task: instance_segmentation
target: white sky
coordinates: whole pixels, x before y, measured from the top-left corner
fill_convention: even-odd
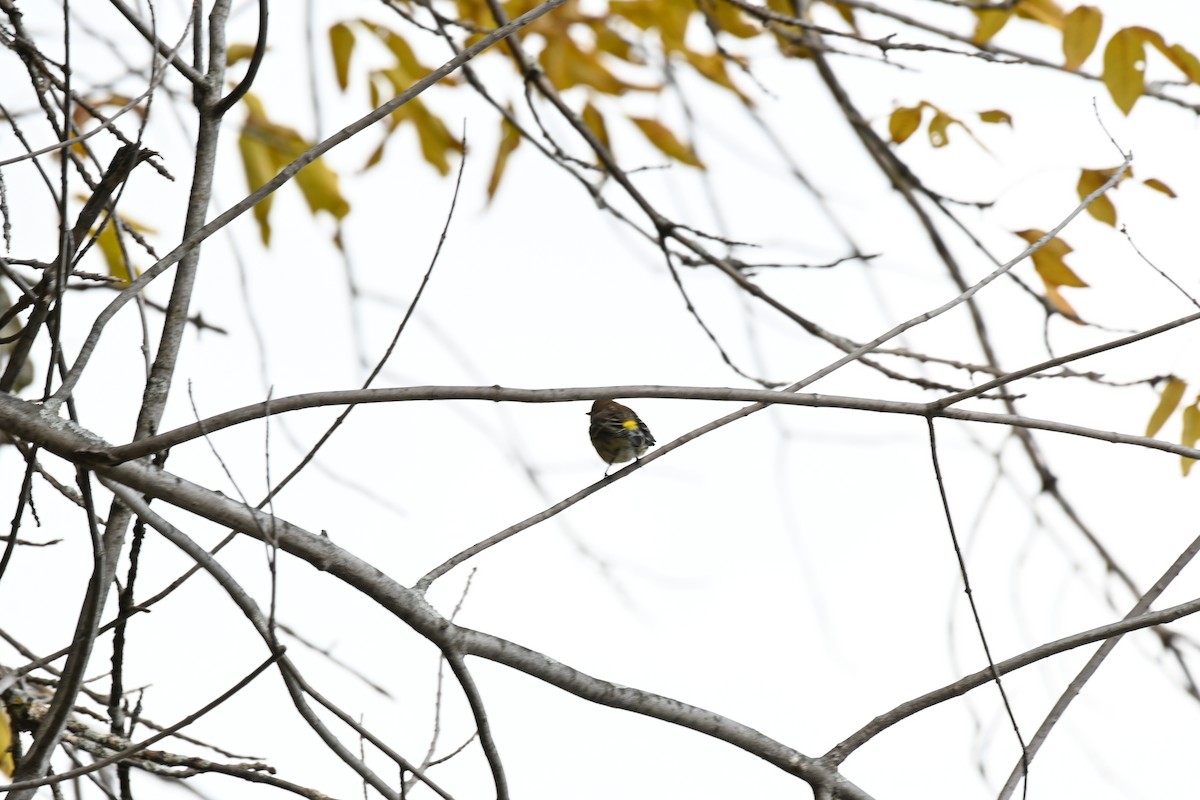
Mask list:
[[[481,556],[459,622],[512,639],[599,677],[669,695],[732,717],[814,757],[892,706],[984,666],[940,508],[922,420],[800,407],[768,411],[704,437]],[[494,204],[484,202],[497,125],[486,107],[462,88],[425,95],[453,130],[466,123],[471,149],[457,212],[430,287],[379,385],[471,384],[538,388],[638,384],[741,385],[689,317],[657,253],[599,213],[582,189],[523,145]],[[274,396],[359,385],[358,330],[369,360],[379,356],[431,257],[454,188],[419,159],[409,130],[390,143],[383,167],[357,173],[380,134],[368,131],[331,156],[353,208],[344,236],[366,298],[353,307],[325,217],[312,222],[293,188],[276,195],[273,248],[264,251],[249,216],[206,245],[195,309],[231,334],[189,336],[163,429],[192,421],[187,382],[202,416]],[[1129,181],[1114,194],[1120,218],[1148,258],[1195,292],[1194,236],[1199,190],[1195,115],[1144,99],[1125,120],[1095,82],[955,56],[893,54],[908,71],[867,59],[834,60],[862,110],[882,128],[893,105],[927,100],[964,119],[996,107],[1014,115],[1014,129],[972,124],[990,155],[952,128],[953,145],[933,152],[920,132],[899,151],[934,189],[961,200],[998,200],[993,210],[959,212],[1002,260],[1024,247],[1008,230],[1052,227],[1074,206],[1077,169],[1120,163],[1091,106],[1123,147],[1133,151],[1135,178],[1160,177],[1180,194],[1174,201]],[[276,513],[347,548],[407,585],[453,553],[596,481],[604,470],[585,439],[587,404],[507,405],[460,402],[360,407],[319,459],[275,504]],[[1054,505],[1036,498],[1038,482],[1005,430],[938,422],[942,469],[993,652],[998,658],[1119,617],[1133,603]],[[804,785],[734,748],[658,722],[589,705],[497,666],[474,664],[516,798],[795,797]],[[881,253],[870,268],[760,273],[768,292],[836,332],[865,340],[955,294],[910,213],[874,171],[806,62],[758,65],[761,110],[865,252]],[[1161,798],[1200,779],[1193,746],[1200,713],[1149,633],[1125,640],[1058,726],[1035,762],[1029,797]],[[838,236],[734,103],[685,77],[723,225],[718,229],[699,174],[682,166],[636,173],[637,184],[676,220],[765,246],[762,258],[819,263],[846,254]],[[414,760],[425,751],[437,659],[433,648],[335,582],[282,558],[278,616],[394,693],[386,702],[319,656],[290,648],[311,681]],[[1171,455],[1041,433],[1037,436],[1065,492],[1121,564],[1148,587],[1194,536],[1194,488]],[[994,797],[1018,752],[991,685],[897,725],[847,760],[844,774],[877,798]],[[131,627],[130,685],[147,685],[146,715],[164,725],[206,703],[265,656],[234,607],[202,575]],[[40,653],[65,644],[91,564],[78,514],[64,513],[41,487],[42,538],[67,538],[56,548],[21,550],[0,587],[4,629]],[[361,791],[294,716],[278,678],[264,675],[245,696],[194,725],[191,734],[269,761],[284,778],[345,798]],[[1067,261],[1093,287],[1067,295],[1083,317],[1124,332],[1185,315],[1193,306],[1143,264],[1119,233],[1082,217],[1062,234],[1076,250]],[[682,272],[696,306],[740,365],[776,380],[795,381],[838,356],[707,269]],[[114,442],[128,439],[141,393],[138,319],[127,310],[116,321],[79,391],[82,423]],[[1156,400],[1152,391],[1045,380],[1021,382],[1024,414],[1139,434]],[[178,231],[189,176],[187,140],[160,97],[149,143],[180,180],[172,185],[140,168],[122,205],[168,251]],[[255,88],[277,121],[311,132],[299,11],[274,9],[271,53]],[[1014,368],[1043,359],[1041,311],[1007,280],[982,295],[1004,366]],[[1173,372],[1195,383],[1196,333],[1186,329],[1075,365],[1122,381]],[[1005,681],[1027,739],[1092,648],[1013,674]],[[1197,10],[1166,2],[1105,3],[1105,39],[1121,24],[1142,23],[1197,51]],[[27,170],[6,169],[17,256],[46,257],[54,239]],[[264,490],[264,426],[247,425],[212,437],[241,490],[255,502]],[[662,444],[731,409],[724,404],[644,399],[632,404]],[[273,422],[269,472],[277,481],[337,412],[326,408]],[[905,341],[916,350],[979,361],[962,308],[919,329]],[[818,383],[814,391],[901,399],[932,398],[854,365]],[[436,774],[457,798],[489,797],[487,768],[476,746]],[[208,447],[198,441],[173,451],[169,469],[233,495]],[[171,545],[149,536],[138,582],[144,597],[188,566]],[[265,605],[268,595],[262,545],[243,540],[222,558]],[[215,214],[244,196],[233,121],[223,135]],[[343,99],[328,80],[322,91],[325,135],[367,111],[361,79]],[[1054,320],[1049,335],[1058,354],[1121,335]],[[456,690],[448,690],[443,753],[474,729]],[[631,131],[610,124],[626,166],[663,164]],[[998,41],[1055,55],[1058,50],[1029,23],[1015,23]],[[434,586],[430,599],[448,614],[469,573],[460,567]],[[680,121],[671,95],[627,98],[634,109]],[[242,797],[259,790],[219,777],[195,781],[214,797]],[[958,237],[950,237],[972,280],[992,268]],[[1159,606],[1196,597],[1200,581],[1189,568]],[[170,519],[210,545],[223,533],[177,512]],[[238,261],[267,355],[264,371],[247,318]],[[366,3],[322,10],[322,24],[380,10]],[[0,480],[15,488],[20,461],[0,451]],[[495,57],[479,64],[494,86],[513,76]],[[254,23],[247,7],[229,40],[250,41]],[[413,36],[429,65],[446,57],[434,44]],[[877,24],[869,33],[915,41],[902,27]],[[991,452],[1002,446],[1005,472],[998,482]],[[68,302],[76,308],[104,301],[92,292]],[[5,132],[0,158],[20,152]],[[527,464],[546,488],[541,496],[526,477]],[[1015,272],[1037,285],[1028,262]],[[108,670],[104,648],[91,671]]]

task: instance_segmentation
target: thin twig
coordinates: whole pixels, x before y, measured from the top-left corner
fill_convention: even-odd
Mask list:
[[[145,739],[92,763],[77,769],[43,778],[15,782],[8,785],[0,785],[0,791],[10,792],[48,785],[52,785],[93,772],[136,755],[156,742],[168,737],[221,705],[251,682],[284,654],[282,649],[270,656],[261,664],[241,679],[231,688],[192,714]]]
[[[933,418],[926,418],[930,450],[933,469],[945,520],[963,584],[963,590],[967,597],[981,645],[1006,713],[1023,756],[1019,765],[1023,774],[1028,780],[1028,761],[1025,756],[1026,750],[1025,741],[1020,729],[1007,692],[996,669],[980,612],[973,593],[963,552],[956,532],[945,483],[940,464]]]
[[[330,150],[378,122],[485,50],[563,4],[567,0],[547,0],[507,24],[493,31],[413,84],[410,88],[301,154],[262,186],[188,236],[175,248],[134,280],[98,314],[76,358],[55,396],[59,401],[73,390],[97,345],[102,331],[121,307],[135,297],[152,281],[204,241],[288,182],[306,166]]]
[[[1021,778],[1028,775],[1028,765],[1034,758],[1051,731],[1074,699],[1120,641],[1123,636],[1118,634],[1106,639],[1065,689],[1023,752],[1020,763],[1013,770],[998,796],[998,800],[1008,800]],[[1164,573],[1138,600],[1126,616],[1126,621],[1144,614],[1200,550],[1200,536],[1197,536]]]
[[[497,800],[509,800],[509,792],[503,764],[499,754],[484,705],[482,696],[461,655],[450,651],[445,656],[465,695],[474,717],[480,742],[493,777]]]

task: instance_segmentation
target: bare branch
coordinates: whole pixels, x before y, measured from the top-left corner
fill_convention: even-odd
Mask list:
[[[1051,641],[995,664],[995,668],[988,667],[966,676],[953,683],[906,702],[879,716],[829,751],[823,758],[838,765],[851,753],[891,726],[928,708],[959,696],[992,681],[996,673],[1003,675],[1061,653],[1130,632],[1166,624],[1200,612],[1200,598],[1159,611],[1126,617],[1119,621]]]
[[[485,50],[562,4],[566,0],[549,0],[492,32],[416,82],[408,89],[350,125],[314,146],[299,156],[258,189],[185,238],[180,244],[126,287],[97,317],[72,366],[55,395],[49,402],[61,402],[73,390],[98,342],[103,329],[121,307],[135,297],[149,283],[179,261],[201,243],[289,181],[302,169],[330,150],[378,122]]]
[[[1119,634],[1107,638],[1065,689],[1022,754],[1020,762],[1013,770],[998,796],[998,800],[1007,800],[1023,777],[1028,781],[1028,765],[1034,758],[1051,731],[1070,704],[1120,641],[1123,635]],[[1153,585],[1138,600],[1124,619],[1129,620],[1144,614],[1200,551],[1200,536],[1197,536]]]

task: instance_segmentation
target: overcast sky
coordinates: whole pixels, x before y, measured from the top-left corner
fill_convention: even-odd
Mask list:
[[[525,644],[595,676],[665,694],[739,720],[814,757],[891,707],[985,666],[943,514],[922,418],[792,406],[763,412],[695,441],[442,577],[429,597],[447,615],[474,574],[458,622]],[[463,86],[424,95],[453,131],[466,128],[469,150],[458,206],[429,287],[378,385],[493,385],[533,388],[650,384],[743,387],[688,313],[658,251],[604,214],[576,183],[526,145],[516,152],[494,203],[484,196],[499,129],[494,113]],[[269,250],[248,215],[205,245],[194,309],[229,334],[189,334],[163,429],[265,398],[357,386],[384,350],[433,254],[455,187],[421,160],[410,129],[389,144],[381,167],[360,171],[382,134],[370,130],[331,154],[352,210],[342,234],[360,295],[353,299],[328,217],[312,218],[292,186],[276,194]],[[954,127],[950,147],[934,151],[922,132],[897,150],[935,191],[994,207],[954,210],[1001,261],[1022,251],[1016,230],[1053,227],[1073,209],[1079,167],[1115,167],[1122,158],[1099,123],[1133,156],[1134,177],[1113,194],[1121,222],[1148,258],[1194,295],[1198,172],[1195,114],[1145,99],[1124,119],[1098,83],[1052,72],[934,53],[892,54],[890,65],[875,58],[832,58],[861,111],[883,132],[892,107],[926,100],[969,123],[986,150]],[[336,542],[407,585],[447,557],[598,480],[605,469],[586,439],[588,402],[537,405],[442,402],[362,406],[274,506],[274,513]],[[911,212],[873,167],[808,62],[772,60],[764,40],[747,93],[862,252],[879,257],[826,270],[762,270],[755,278],[773,296],[838,334],[865,341],[957,294]],[[1007,428],[939,421],[936,427],[946,491],[995,658],[1122,617],[1134,601],[1041,487]],[[585,703],[498,666],[474,665],[516,798],[798,797],[809,790],[765,762],[691,732]],[[610,123],[618,155],[651,200],[678,222],[762,247],[737,251],[744,260],[824,263],[848,254],[846,241],[737,103],[680,69],[707,174],[663,161],[628,124]],[[1200,710],[1151,633],[1128,636],[1073,705],[1034,763],[1029,797],[1162,798],[1200,779],[1193,751]],[[284,556],[279,567],[278,618],[389,690],[390,700],[298,643],[288,646],[310,681],[415,761],[429,743],[437,651],[354,592]],[[1011,281],[1000,280],[980,296],[1004,368],[1083,348],[1184,315],[1195,307],[1142,261],[1119,232],[1081,216],[1061,235],[1075,250],[1067,261],[1090,286],[1066,296],[1092,328],[1052,319]],[[1144,590],[1195,537],[1195,480],[1182,480],[1176,455],[1039,432],[1037,442],[1088,526]],[[846,760],[844,774],[877,798],[994,797],[1019,754],[993,685],[899,723]],[[213,582],[201,575],[130,628],[129,686],[146,686],[145,716],[166,725],[204,705],[265,657],[261,643]],[[58,547],[21,550],[0,586],[3,629],[40,654],[68,642],[92,562],[81,518],[40,487],[38,539],[65,538]],[[283,777],[342,798],[359,794],[358,784],[295,718],[280,681],[271,674],[192,727],[191,735],[270,762]],[[790,384],[840,356],[708,268],[681,271],[691,301],[744,370]],[[169,470],[253,503],[294,465],[339,410],[318,410],[247,424],[211,437],[236,486],[202,440],[172,451]],[[164,254],[176,243],[189,183],[191,119],[158,96],[147,141],[179,181],[139,169],[121,203]],[[115,443],[129,440],[141,396],[139,318],[130,306],[114,322],[78,392],[82,424]],[[1157,397],[1151,389],[1046,379],[1017,383],[1025,415],[1141,434]],[[269,53],[255,87],[274,120],[313,135],[302,13],[275,8]],[[1196,384],[1196,332],[1187,328],[1073,365],[1124,382],[1172,372]],[[1027,740],[1093,648],[1081,648],[1005,679]],[[49,206],[29,169],[6,169],[16,257],[45,257],[54,250]],[[1102,3],[1105,39],[1122,24],[1144,24],[1198,53],[1197,10],[1166,2]],[[983,360],[963,306],[891,344],[975,364]],[[663,445],[737,405],[644,398],[631,404]],[[922,401],[937,396],[852,364],[811,387],[821,393]],[[316,51],[324,136],[369,110],[361,74],[344,96],[336,90],[322,34]],[[458,798],[489,797],[490,779],[477,745],[435,773]],[[167,542],[147,537],[137,594],[156,592],[189,565]],[[244,197],[234,112],[222,137],[214,215]],[[240,539],[221,558],[265,606],[270,595],[263,545]],[[451,680],[439,753],[463,743],[474,726]],[[998,42],[1058,59],[1055,40],[1030,23],[1013,23]],[[619,101],[684,130],[678,98],[669,92]],[[994,267],[939,217],[970,281]],[[502,98],[521,103],[511,70],[494,55],[479,64]],[[75,70],[98,81],[121,71],[80,42]],[[321,9],[317,29],[359,13],[402,24],[368,3]],[[213,797],[247,797],[262,790],[216,776],[195,782]],[[225,533],[180,511],[162,513],[208,546]],[[1156,607],[1196,597],[1200,581],[1189,567]],[[14,499],[22,470],[16,452],[1,449],[0,477]],[[923,42],[905,27],[873,21],[863,33]],[[427,65],[448,57],[430,37],[411,34]],[[250,7],[236,15],[230,42],[253,40]],[[1000,108],[1014,116],[1013,128],[978,123],[977,112]],[[106,300],[92,292],[66,298],[74,314]],[[964,386],[970,375],[931,367],[928,376]],[[1177,191],[1174,201],[1139,184],[1154,176]],[[95,11],[97,28],[121,32],[116,16]],[[21,152],[8,133],[0,136],[0,158]],[[87,325],[67,330],[71,358]],[[90,672],[108,670],[106,638]],[[1040,290],[1031,264],[1013,272]],[[623,211],[631,207],[611,185],[605,193]],[[180,36],[165,9],[165,40]],[[1150,77],[1170,74],[1155,54]],[[1178,439],[1177,416],[1159,435]],[[148,293],[165,303],[166,283]]]

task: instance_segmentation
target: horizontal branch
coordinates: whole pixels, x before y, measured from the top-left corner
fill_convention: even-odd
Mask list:
[[[989,381],[965,391],[943,398],[929,405],[940,408],[948,407],[968,398],[978,396],[1007,383],[1083,358],[1125,346],[1200,320],[1200,312],[1167,322],[1159,326],[1089,348],[1046,360],[1022,369],[1000,375]]]
[[[1052,420],[963,409],[938,407],[941,401],[922,403],[873,398],[718,387],[632,385],[624,386],[541,389],[465,386],[428,386],[318,392],[280,398],[243,407],[127,445],[112,446],[97,439],[87,443],[84,449],[56,453],[67,459],[87,465],[113,465],[137,459],[223,429],[271,415],[312,408],[356,404],[456,400],[478,400],[529,403],[559,403],[611,398],[652,398],[763,403],[777,405],[836,408],[966,421],[1042,430],[1110,442],[1144,447],[1200,460],[1200,449],[1149,437],[1092,428]],[[24,402],[5,395],[0,398],[0,427],[25,438],[25,434],[7,428],[8,409]],[[670,450],[664,447],[641,460],[653,459]],[[65,421],[46,415],[60,425]]]
[[[439,647],[504,664],[589,701],[660,719],[725,741],[817,786],[834,788],[834,796],[866,798],[865,794],[836,771],[837,757],[858,744],[853,736],[822,759],[811,758],[745,725],[715,713],[667,697],[603,681],[508,640],[455,625],[441,615],[419,595],[333,543],[328,537],[318,536],[165,471],[134,461],[114,465],[99,463],[95,471],[134,490],[258,539],[268,529],[281,549],[361,591]],[[564,402],[610,397],[647,397],[728,401],[845,408],[1040,428],[1114,442],[1133,444],[1199,458],[1200,451],[1152,439],[1043,420],[885,400],[818,395],[797,395],[749,389],[629,386],[572,389],[526,390],[497,387],[421,387],[309,394],[271,401],[270,412],[332,404],[447,399],[503,400],[517,402]],[[113,450],[96,436],[34,404],[0,394],[0,428],[68,459],[100,461],[95,457]],[[1170,621],[1200,608],[1200,600],[1079,634],[1040,647],[996,665],[1004,673],[1053,654],[1131,630]],[[993,678],[990,668],[909,702],[877,718],[868,728],[886,727],[924,708],[959,695]],[[266,412],[264,403],[214,418],[225,427]]]
[[[996,674],[1004,675],[1052,656],[1086,645],[1115,638],[1133,631],[1169,623],[1200,611],[1200,599],[1196,599],[1158,611],[1145,613],[1045,643],[1018,655],[997,663],[966,676],[955,682],[908,701],[881,715],[832,749],[824,758],[838,764],[850,753],[882,731],[921,711],[964,694],[973,689],[993,681]]]
[[[457,626],[437,612],[420,594],[402,585],[367,562],[334,544],[328,537],[315,534],[170,473],[141,462],[96,466],[97,475],[155,499],[263,541],[268,530],[272,544],[356,589],[443,650],[481,657],[513,668],[584,699],[666,721],[723,740],[811,784],[831,790],[833,796],[857,800],[870,800],[870,796],[830,767],[746,725],[716,713],[657,694],[604,681],[574,669],[547,656],[497,636]],[[31,403],[0,394],[0,428],[65,457],[94,448],[99,438]]]
[[[973,36],[938,27],[919,19],[882,6],[869,0],[841,0],[844,4],[858,10],[888,18],[917,29],[972,46],[981,52],[1009,57],[1031,66],[1052,70],[1102,84],[1105,76],[1077,68],[1073,69],[1040,57],[1003,47],[991,41],[977,42]],[[1194,104],[1165,93],[1150,82],[1142,88],[1141,94],[1187,109],[1195,113],[1200,113],[1200,104]]]

